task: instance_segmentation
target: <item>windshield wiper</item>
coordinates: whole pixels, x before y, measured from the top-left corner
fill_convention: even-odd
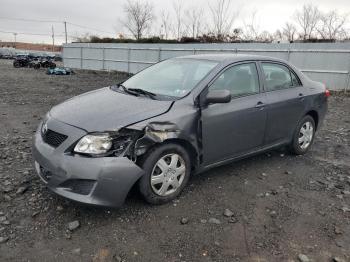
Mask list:
[[[119,83],[118,85],[117,83],[117,87],[121,88],[124,92],[132,95],[137,96],[139,95],[139,93],[131,91],[130,89],[126,88],[123,84]]]
[[[140,94],[142,94],[148,96],[153,99],[156,99],[154,98],[158,95],[156,94],[151,92],[143,89],[137,88],[127,88],[128,91],[134,92]]]

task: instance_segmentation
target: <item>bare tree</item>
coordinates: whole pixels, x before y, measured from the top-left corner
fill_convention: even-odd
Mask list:
[[[274,41],[280,42],[283,38],[283,32],[282,34],[281,30],[277,29],[273,35],[272,36]]]
[[[73,35],[73,40],[74,42],[78,42],[83,43],[90,42],[92,36],[88,33],[85,33],[80,35],[79,36],[76,32],[74,37]]]
[[[257,40],[264,42],[272,42],[274,40],[274,36],[269,32],[265,30],[263,31],[258,35],[258,39]]]
[[[154,18],[154,6],[150,3],[139,0],[128,0],[124,7],[124,11],[126,14],[125,20],[121,20],[121,22],[138,41],[150,27]]]
[[[301,36],[304,40],[312,38],[313,33],[315,33],[317,24],[320,20],[320,12],[318,8],[312,4],[308,4],[303,6],[301,10],[296,11],[295,16],[296,21],[301,28],[302,30],[302,34]]]
[[[201,28],[201,23],[203,14],[203,10],[202,9],[198,9],[198,7],[192,7],[185,12],[186,24],[187,30],[190,36],[193,38],[197,37],[199,35]]]
[[[337,39],[340,35],[344,26],[347,21],[348,17],[347,15],[341,15],[335,10],[334,10],[327,13],[322,13],[320,16],[320,24],[317,28],[317,30],[322,39],[328,39],[333,40]]]
[[[183,32],[183,4],[182,0],[177,0],[173,2],[173,7],[175,14],[175,24],[176,36],[179,41],[181,37]]]
[[[293,42],[295,39],[297,32],[297,30],[294,24],[290,23],[287,22],[283,28],[282,31],[283,29],[282,33],[285,38],[290,42]]]
[[[232,4],[233,2],[229,0],[216,0],[216,2],[213,6],[209,4],[209,7],[211,14],[213,25],[213,33],[219,38],[231,33],[232,28],[234,21],[237,17],[239,13],[237,12],[239,11],[233,11],[232,8]]]
[[[257,11],[255,9],[251,14],[248,22],[246,21],[243,22],[244,26],[243,35],[244,33],[244,38],[247,40],[257,40],[257,42],[260,38],[260,29],[259,25],[256,20]]]
[[[168,39],[172,26],[170,15],[171,14],[167,11],[162,11],[161,14],[160,19],[161,17],[161,36],[162,34],[164,39]]]

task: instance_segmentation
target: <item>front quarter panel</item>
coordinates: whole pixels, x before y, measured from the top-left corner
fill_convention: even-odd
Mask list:
[[[191,149],[195,152],[198,157],[201,145],[200,144],[199,109],[189,101],[191,99],[186,99],[175,102],[172,108],[166,114],[128,126],[127,129],[143,130],[144,134],[141,138],[136,141],[135,148],[136,155],[142,155],[150,148],[156,144],[168,141],[179,140],[190,145]]]

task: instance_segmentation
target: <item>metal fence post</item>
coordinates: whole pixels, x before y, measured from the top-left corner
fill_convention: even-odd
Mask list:
[[[290,51],[291,53],[290,46],[287,51],[287,61],[290,61]]]
[[[102,70],[105,70],[105,47],[102,47]]]
[[[159,47],[158,52],[158,62],[162,61],[161,60],[161,47]]]
[[[196,49],[194,47],[193,52],[194,56],[196,53]]]
[[[129,46],[127,56],[127,73],[130,73],[130,57],[131,53],[130,55],[131,51],[131,49]]]
[[[83,47],[81,47],[80,50],[80,69],[83,69]]]
[[[348,61],[349,61],[348,64],[349,62],[348,69],[348,74],[347,81],[344,88],[344,93],[346,94],[348,89],[350,88],[350,53],[347,55],[349,56]]]

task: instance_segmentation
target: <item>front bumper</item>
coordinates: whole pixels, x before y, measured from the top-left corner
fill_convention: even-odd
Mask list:
[[[110,157],[92,158],[66,152],[69,147],[87,133],[84,130],[71,126],[51,118],[47,119],[47,125],[49,129],[62,134],[66,134],[68,137],[62,144],[55,148],[44,142],[42,138],[40,125],[35,135],[32,152],[37,173],[47,186],[50,189],[57,194],[72,200],[87,204],[103,206],[119,207],[123,204],[128,193],[137,180],[144,174],[144,171],[133,162],[125,157]]]

